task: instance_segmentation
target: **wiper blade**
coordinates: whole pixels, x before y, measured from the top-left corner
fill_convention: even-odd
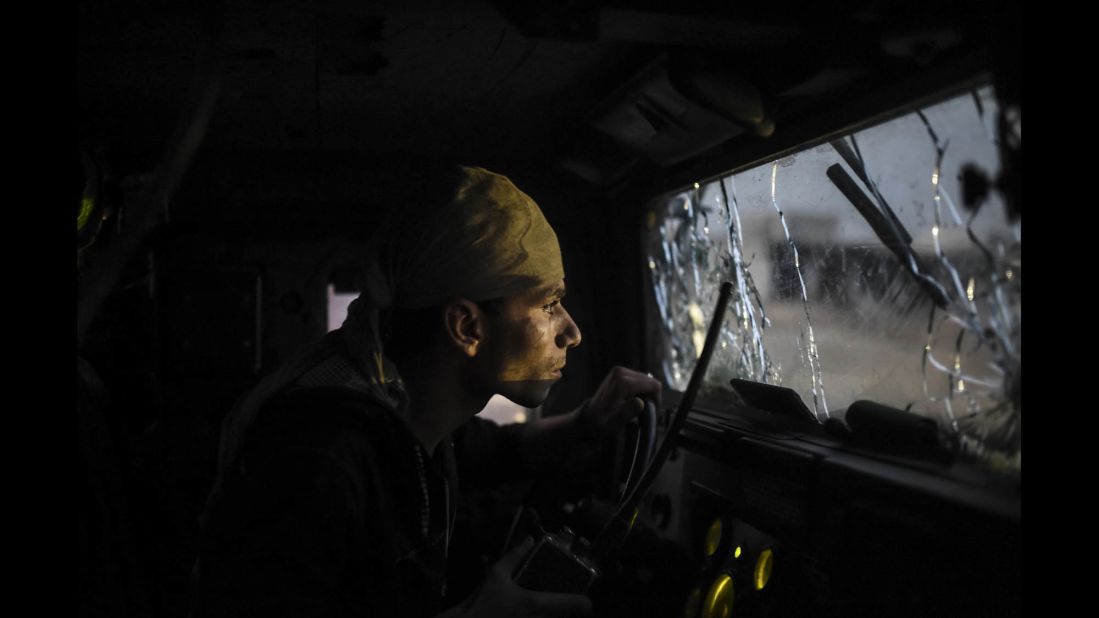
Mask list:
[[[870,225],[875,234],[880,240],[916,278],[921,288],[927,292],[939,308],[946,309],[950,302],[945,290],[927,275],[928,271],[918,256],[911,248],[911,237],[899,221],[890,222],[884,212],[876,207],[838,162],[828,167],[826,174],[837,188],[852,204]]]

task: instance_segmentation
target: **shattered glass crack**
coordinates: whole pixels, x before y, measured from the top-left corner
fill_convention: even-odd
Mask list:
[[[999,170],[999,107],[989,86],[812,148],[656,198],[650,205],[643,241],[649,284],[649,360],[670,387],[683,390],[701,347],[705,326],[722,280],[734,282],[734,292],[706,386],[710,393],[730,390],[728,379],[737,378],[786,386],[798,391],[822,422],[832,416],[842,419],[848,405],[863,398],[932,418],[940,424],[942,440],[998,468],[1016,473],[1020,470],[1021,236],[1018,217],[1012,218],[995,183],[962,213],[952,196],[964,194],[961,176],[994,178]]]

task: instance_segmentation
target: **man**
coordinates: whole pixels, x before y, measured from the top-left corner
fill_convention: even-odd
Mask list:
[[[496,482],[552,470],[574,451],[619,428],[642,408],[642,396],[659,398],[661,384],[646,375],[623,368],[613,369],[591,398],[571,413],[526,424],[501,427],[474,417],[497,392],[528,408],[542,404],[565,366],[569,349],[580,344],[582,335],[563,304],[565,280],[558,240],[535,202],[504,177],[482,169],[460,167],[441,177],[435,188],[420,187],[427,212],[401,218],[373,242],[363,294],[352,304],[345,324],[264,381],[229,416],[223,430],[218,479],[204,513],[193,608],[194,616],[292,615],[311,616],[564,616],[590,612],[587,597],[531,591],[516,586],[510,576],[530,544],[529,540],[500,560],[474,594],[447,609],[446,569],[459,482]]]

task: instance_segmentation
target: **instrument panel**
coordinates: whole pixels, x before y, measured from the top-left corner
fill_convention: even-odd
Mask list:
[[[1020,533],[1018,480],[997,478],[966,462],[928,462],[857,450],[808,425],[798,427],[751,408],[712,409],[698,404],[677,440],[677,447],[642,505],[630,551],[624,551],[622,579],[634,578],[633,587],[619,582],[618,589],[635,597],[604,613],[618,615],[643,607],[660,609],[658,615],[713,618],[741,616],[1014,616],[1020,614]],[[664,406],[674,409],[677,393],[666,393]],[[663,569],[663,579],[636,577]]]

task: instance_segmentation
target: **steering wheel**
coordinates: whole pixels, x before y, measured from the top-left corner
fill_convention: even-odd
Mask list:
[[[655,402],[647,398],[643,398],[644,408],[630,424],[637,423],[637,435],[633,447],[625,482],[621,485],[623,489],[617,499],[616,507],[621,505],[637,487],[656,450],[657,410]],[[518,508],[506,537],[503,551],[505,552],[526,535],[531,533],[537,537],[545,533],[537,510],[531,507],[531,503],[545,490],[550,490],[552,496],[553,489],[545,484],[543,479],[533,485]]]

